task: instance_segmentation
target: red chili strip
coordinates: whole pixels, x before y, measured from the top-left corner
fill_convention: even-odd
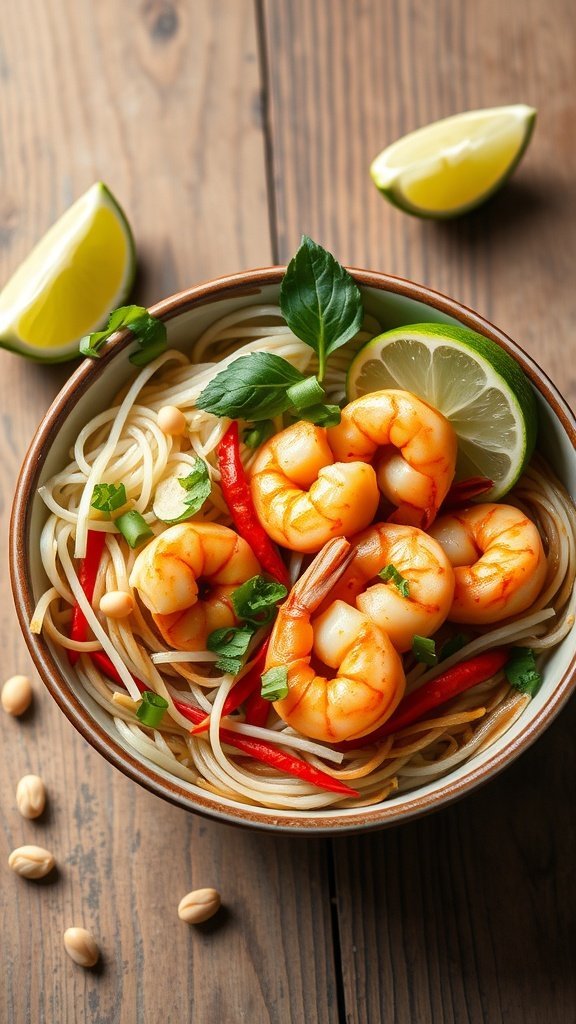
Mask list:
[[[92,601],[97,575],[107,535],[102,531],[89,530],[87,536],[87,544],[85,557],[81,561],[78,574],[81,586],[88,601]],[[70,633],[70,639],[80,642],[86,641],[88,632],[88,623],[79,605],[75,602],[73,610]],[[77,662],[80,652],[76,650],[68,649],[69,664],[73,665]]]
[[[269,641],[269,636],[263,642],[249,671],[233,686],[225,700],[222,711],[222,718],[226,717],[241,706],[261,686],[261,678],[264,668]],[[191,732],[198,734],[208,730],[210,722],[209,714],[200,725],[194,727]],[[269,709],[269,702],[267,703]]]
[[[260,692],[257,689],[247,700],[245,706],[245,719],[246,723],[259,727],[265,727],[267,723],[271,702],[262,697]]]
[[[489,491],[493,486],[493,481],[488,478],[479,476],[466,479],[452,485],[446,496],[442,505],[442,511],[446,511],[453,508],[456,508]]]
[[[349,797],[359,796],[358,792],[326,773],[312,766],[302,759],[286,753],[267,743],[243,736],[226,729],[220,728],[220,736],[223,742],[280,771],[299,778],[317,787]],[[91,657],[105,675],[117,684],[124,685],[112,662],[103,651],[91,652]],[[206,716],[204,711],[176,698],[173,705],[182,715],[195,724],[203,722]],[[145,683],[134,677],[134,682],[141,692],[149,688]]]
[[[380,740],[420,720],[430,711],[444,704],[454,697],[479,684],[488,680],[505,665],[509,657],[508,651],[503,649],[495,649],[478,655],[451,668],[403,698],[393,715],[381,726],[372,733],[343,745],[345,749],[352,747],[364,747]]]
[[[262,568],[278,581],[290,588],[290,579],[287,569],[278,552],[258,519],[253,502],[249,484],[241,461],[238,428],[238,421],[233,421],[220,442],[217,449],[218,462],[221,473],[221,488],[237,531],[251,547]]]

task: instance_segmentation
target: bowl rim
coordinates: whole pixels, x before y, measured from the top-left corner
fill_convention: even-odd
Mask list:
[[[548,702],[528,721],[525,729],[507,747],[455,780],[448,775],[441,793],[416,793],[399,807],[392,802],[362,808],[344,817],[324,811],[320,817],[313,812],[283,812],[283,816],[275,819],[274,812],[242,804],[225,806],[209,794],[193,794],[179,785],[179,779],[163,779],[151,764],[141,762],[117,743],[97,722],[68,687],[43,636],[30,633],[29,624],[34,605],[27,553],[27,542],[37,481],[52,444],[71,409],[78,403],[111,360],[115,358],[133,341],[127,330],[116,332],[102,349],[100,360],[85,359],[69,378],[50,405],[32,439],[18,476],[10,523],[9,561],[12,590],[20,627],[38,673],[55,701],[80,734],[113,766],[151,792],[187,810],[221,822],[273,832],[311,837],[367,832],[407,822],[444,807],[486,783],[527,749],[546,729],[570,697],[576,683],[576,650]],[[347,268],[360,286],[370,287],[424,303],[498,343],[514,357],[556,415],[576,451],[576,419],[570,407],[544,371],[515,341],[471,308],[431,288],[398,276],[356,268]],[[280,265],[249,270],[217,278],[176,293],[150,306],[150,314],[167,321],[198,306],[215,303],[224,298],[256,294],[266,285],[279,284],[286,268]]]

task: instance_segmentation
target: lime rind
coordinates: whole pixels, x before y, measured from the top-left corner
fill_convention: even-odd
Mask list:
[[[384,150],[371,163],[370,174],[375,185],[390,203],[402,211],[424,219],[449,219],[466,214],[485,202],[501,188],[514,172],[528,147],[534,130],[537,114],[537,109],[522,104],[512,106],[465,112],[422,127],[397,140]],[[467,202],[448,209],[430,209],[412,202],[402,187],[402,177],[411,173],[412,164],[394,166],[390,160],[405,144],[434,130],[449,123],[456,124],[460,121],[464,124],[477,116],[486,118],[491,114],[496,118],[510,116],[515,112],[522,121],[523,134],[516,152],[497,179]],[[445,152],[440,151],[432,152],[429,157],[419,159],[417,166],[422,178],[426,167],[431,175],[435,170],[441,172],[440,166],[443,156],[447,159],[461,151],[468,141],[471,149],[481,147],[472,140],[464,139],[460,142],[447,147]]]
[[[18,334],[18,324],[31,305],[55,277],[54,266],[61,272],[66,266],[66,254],[73,253],[75,244],[82,241],[89,233],[91,220],[97,209],[108,208],[116,219],[126,242],[127,252],[124,275],[112,302],[95,321],[87,325],[84,333],[89,333],[104,326],[112,309],[123,304],[133,285],[136,271],[136,252],[134,238],[126,214],[107,186],[102,182],[96,182],[48,230],[14,273],[0,294],[0,347],[40,363],[59,363],[78,357],[78,337],[60,346],[37,346],[26,341]]]
[[[366,343],[353,360],[348,371],[346,389],[349,401],[367,392],[394,387],[412,392],[440,410],[451,422],[459,438],[457,480],[480,474],[495,480],[495,485],[483,500],[498,500],[515,484],[532,454],[536,440],[538,419],[536,400],[529,381],[515,360],[495,342],[469,329],[446,324],[416,324],[386,332]]]

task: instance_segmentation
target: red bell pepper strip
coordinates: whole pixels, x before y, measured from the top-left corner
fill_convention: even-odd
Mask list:
[[[222,718],[226,717],[242,705],[261,686],[261,678],[264,668],[269,640],[268,636],[262,644],[249,671],[233,686],[225,700],[222,711]],[[192,732],[196,734],[206,731],[209,727],[211,716],[207,715],[203,722],[193,728]]]
[[[474,498],[489,491],[493,486],[493,481],[485,477],[478,476],[466,479],[452,485],[447,494],[442,505],[442,511],[446,511],[453,508],[456,508],[467,503]]]
[[[477,655],[451,668],[403,698],[393,714],[386,722],[372,733],[362,737],[359,741],[352,741],[344,745],[345,749],[370,745],[420,720],[430,711],[443,704],[472,687],[488,680],[505,665],[509,657],[508,650],[498,648]]]
[[[337,779],[309,764],[302,759],[286,753],[267,743],[243,736],[229,730],[220,728],[220,736],[223,742],[240,750],[250,756],[284,773],[292,775],[320,788],[349,797],[359,796],[358,792],[352,789]],[[103,651],[91,652],[91,658],[108,678],[120,685],[124,685],[114,665]],[[174,706],[182,715],[195,724],[203,723],[206,717],[203,710],[178,699],[174,699]],[[134,677],[134,682],[141,692],[150,688],[145,683]]]
[[[87,534],[87,543],[85,556],[81,561],[78,574],[80,583],[88,601],[92,601],[97,575],[106,539],[106,535],[104,531],[89,530]],[[87,621],[77,601],[74,605],[70,633],[70,639],[76,641],[83,642],[87,639],[88,627]],[[77,662],[80,652],[76,650],[68,649],[69,664],[73,665]]]
[[[265,727],[267,723],[268,717],[270,710],[270,701],[262,697],[260,692],[257,689],[247,700],[245,706],[245,719],[246,723],[259,727]]]
[[[217,447],[217,455],[221,476],[221,488],[237,531],[251,547],[262,568],[278,581],[290,588],[291,583],[287,569],[277,550],[259,521],[253,502],[249,484],[240,457],[238,426],[237,421],[233,421]]]

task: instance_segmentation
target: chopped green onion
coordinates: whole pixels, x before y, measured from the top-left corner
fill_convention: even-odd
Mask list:
[[[408,598],[409,596],[409,581],[403,577],[393,564],[389,564],[376,574],[385,582],[392,581],[402,596]]]
[[[519,691],[532,697],[536,694],[541,684],[541,676],[536,667],[534,651],[530,648],[512,647],[510,651],[510,657],[503,669],[510,685]]]
[[[460,650],[470,641],[470,637],[466,634],[462,633],[458,633],[445,641],[440,650],[439,661],[443,661]]]
[[[276,604],[286,596],[288,592],[284,585],[267,579],[260,574],[251,578],[231,593],[231,599],[234,609],[238,618],[255,626],[268,625],[276,615]]]
[[[100,511],[109,513],[116,510],[124,505],[127,500],[125,486],[122,482],[118,485],[105,483],[95,484],[93,492],[91,506]]]
[[[325,404],[318,404],[299,410],[298,414],[300,419],[307,421],[320,426],[329,427],[339,425],[341,418],[341,411],[339,405]]]
[[[234,675],[239,672],[250,641],[254,633],[254,628],[247,626],[239,627],[226,627],[215,630],[207,636],[207,649],[219,655],[216,667],[222,671]]]
[[[412,639],[412,651],[417,661],[427,665],[432,666],[436,664],[438,660],[435,647],[435,641],[431,638],[426,638],[415,634]]]
[[[258,447],[274,433],[275,426],[272,420],[268,419],[252,424],[243,431],[243,442],[246,447],[253,449]]]
[[[153,532],[149,527],[140,513],[134,509],[125,513],[116,519],[115,523],[118,528],[131,548],[136,548],[149,538],[153,536]]]
[[[287,696],[289,691],[288,680],[288,670],[286,666],[278,666],[270,669],[261,676],[261,694],[262,698],[270,701],[275,701],[283,699]]]
[[[286,392],[288,398],[291,404],[299,411],[301,411],[324,402],[326,395],[324,389],[320,384],[315,376],[311,376],[289,387]]]
[[[137,718],[145,725],[151,728],[158,728],[169,705],[167,700],[153,691],[144,691],[142,694],[142,700],[136,712]]]

